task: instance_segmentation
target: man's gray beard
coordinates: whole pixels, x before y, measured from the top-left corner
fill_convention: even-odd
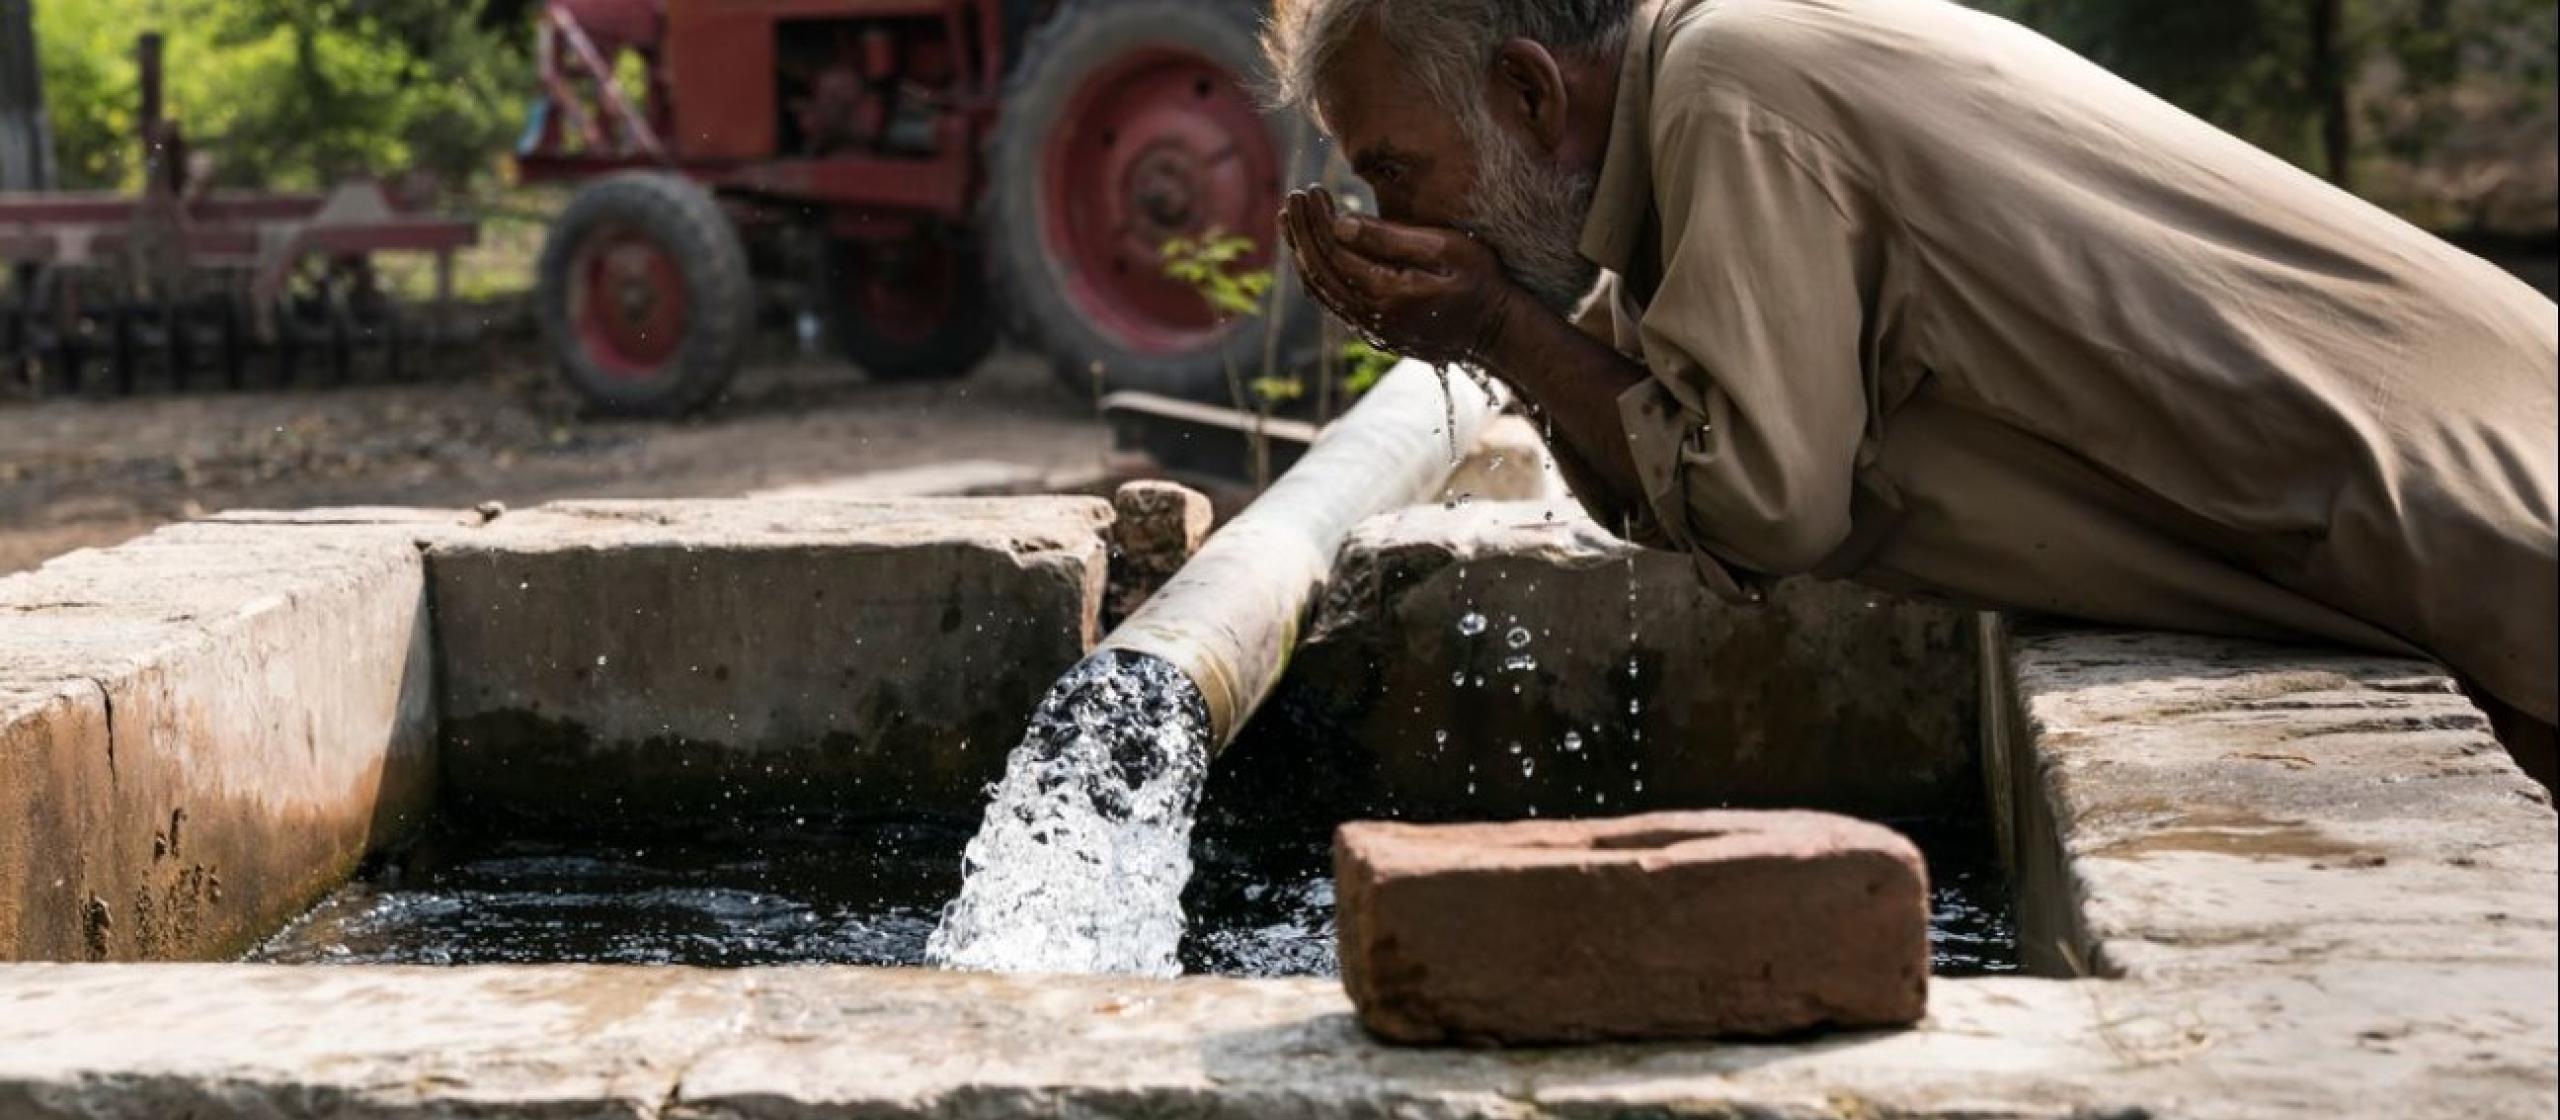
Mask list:
[[[1496,251],[1506,273],[1538,302],[1560,316],[1570,316],[1596,283],[1600,269],[1579,253],[1580,236],[1597,187],[1593,176],[1565,172],[1534,159],[1524,146],[1494,123],[1489,113],[1479,106],[1459,116],[1477,152],[1477,177],[1460,225]]]

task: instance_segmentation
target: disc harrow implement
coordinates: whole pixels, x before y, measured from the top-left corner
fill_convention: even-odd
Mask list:
[[[323,192],[279,193],[212,189],[210,157],[190,150],[177,123],[162,113],[161,37],[146,33],[138,46],[142,94],[137,135],[144,157],[144,183],[138,194],[91,192],[0,193],[0,382],[32,395],[308,385],[422,376],[432,352],[468,335],[453,310],[455,254],[477,243],[477,223],[417,213],[374,180],[350,181]],[[385,254],[417,254],[433,264],[432,294],[424,309],[397,300],[375,264]]]

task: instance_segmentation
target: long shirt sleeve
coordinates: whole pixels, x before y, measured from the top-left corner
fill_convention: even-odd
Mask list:
[[[1705,96],[1671,108],[1653,121],[1653,174],[1663,254],[1659,284],[1643,311],[1637,334],[1651,379],[1623,394],[1618,404],[1651,511],[1668,543],[1770,575],[1809,571],[1848,538],[1854,477],[1869,415],[1861,358],[1865,305],[1858,263],[1861,238],[1846,201],[1852,190],[1814,141],[1744,100]]]

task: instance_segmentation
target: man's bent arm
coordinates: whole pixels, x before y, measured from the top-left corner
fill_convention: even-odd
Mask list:
[[[1628,519],[1650,519],[1640,478],[1618,407],[1618,399],[1649,376],[1646,367],[1581,329],[1524,298],[1518,298],[1484,357],[1488,371],[1513,387],[1546,415],[1552,426],[1558,456],[1571,456],[1581,469],[1567,471],[1584,506],[1605,525],[1616,529]],[[1580,488],[1595,484],[1606,493],[1580,493]]]

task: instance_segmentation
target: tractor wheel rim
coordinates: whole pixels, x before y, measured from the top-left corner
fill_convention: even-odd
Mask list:
[[[1161,246],[1172,237],[1200,237],[1213,229],[1254,239],[1255,250],[1237,264],[1242,269],[1269,268],[1285,168],[1265,118],[1231,71],[1187,48],[1153,47],[1131,52],[1088,76],[1055,119],[1042,159],[1043,236],[1064,288],[1082,313],[1126,350],[1147,354],[1180,354],[1216,344],[1224,332],[1219,316],[1199,292],[1164,275]]]
[[[570,314],[583,348],[598,368],[619,380],[644,381],[658,377],[681,348],[689,319],[689,301],[680,264],[665,247],[638,230],[617,227],[599,231],[582,245],[572,275]]]

